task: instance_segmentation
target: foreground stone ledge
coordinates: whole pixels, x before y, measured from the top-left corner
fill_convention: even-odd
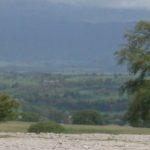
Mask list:
[[[86,149],[91,150],[149,150],[150,148],[150,135],[129,135],[125,134],[121,135],[105,134],[63,134],[43,133],[39,134],[27,133],[6,133],[2,132],[4,133],[0,133],[0,150],[52,150],[82,150]]]

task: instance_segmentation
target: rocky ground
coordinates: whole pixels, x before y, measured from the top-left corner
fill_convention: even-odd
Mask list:
[[[38,134],[40,135],[33,134],[13,133],[0,133],[0,150],[150,150],[150,135],[120,135],[100,134]]]

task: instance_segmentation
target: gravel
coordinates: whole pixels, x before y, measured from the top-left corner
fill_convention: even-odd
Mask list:
[[[38,134],[18,133],[0,133],[0,150],[150,150],[150,135],[121,135],[101,134],[54,134],[50,133],[44,134]]]

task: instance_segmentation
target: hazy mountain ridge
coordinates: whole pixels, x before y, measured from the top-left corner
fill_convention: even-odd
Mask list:
[[[75,65],[77,70],[87,69],[89,70],[95,68],[94,70],[100,70],[103,72],[108,72],[109,69],[111,73],[116,66],[116,61],[114,56],[114,52],[119,49],[122,43],[123,32],[125,32],[126,28],[130,27],[133,24],[127,23],[124,24],[120,23],[105,23],[97,24],[75,23],[77,24],[69,23],[64,23],[55,25],[49,22],[50,28],[46,28],[40,29],[34,31],[30,27],[27,32],[20,32],[24,29],[14,27],[11,31],[15,32],[10,35],[10,32],[6,32],[0,35],[1,39],[0,44],[0,53],[1,51],[0,59],[3,61],[9,62],[14,65],[16,61],[20,64],[24,63],[27,64],[29,63],[32,67],[35,66],[34,63],[39,64],[36,66],[40,66],[42,61],[42,67],[44,61],[46,65],[48,63],[50,64],[43,67],[56,67],[56,70],[61,68],[66,70],[66,67],[72,69]],[[2,36],[9,37],[4,39]],[[18,31],[16,34],[15,30]]]
[[[112,71],[116,69],[116,61],[113,55],[116,50],[118,50],[123,42],[123,33],[129,28],[133,25],[133,23],[127,22],[95,22],[97,23],[82,20],[76,15],[77,10],[70,10],[70,12],[74,12],[74,14],[67,15],[68,7],[64,5],[57,6],[53,4],[47,5],[49,4],[46,0],[42,2],[41,0],[35,1],[36,0],[28,1],[20,1],[16,0],[11,2],[7,0],[6,1],[2,0],[0,3],[1,4],[0,9],[0,61],[4,61],[7,62],[7,67],[14,68],[18,67],[18,63],[20,68],[23,67],[27,69],[32,68],[38,69],[59,70],[98,70],[104,72]],[[64,11],[65,8],[67,11]]]

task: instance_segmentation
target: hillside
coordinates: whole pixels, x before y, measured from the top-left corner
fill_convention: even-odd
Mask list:
[[[40,23],[36,22],[31,23],[27,30],[25,24],[19,22],[20,26],[13,26],[9,23],[5,25],[5,30],[2,29],[0,36],[0,58],[1,62],[8,64],[4,67],[8,67],[12,69],[17,70],[17,69],[30,71],[30,70],[45,71],[63,72],[67,71],[72,72],[81,72],[79,71],[114,73],[120,71],[114,56],[114,52],[119,49],[122,42],[122,37],[124,30],[132,24],[112,23],[89,24],[81,23],[51,23],[51,21],[48,22],[46,27],[41,24],[38,28],[33,29],[33,24]],[[7,32],[5,31],[7,27]]]
[[[38,73],[4,73],[4,72],[0,74],[0,91],[4,91],[8,92],[13,96],[19,100],[21,104],[21,110],[30,114],[28,117],[32,117],[34,114],[34,119],[43,118],[48,118],[60,122],[67,122],[67,118],[75,112],[82,109],[95,109],[105,114],[110,114],[110,116],[114,114],[119,114],[113,119],[113,123],[118,118],[127,110],[129,101],[126,96],[120,96],[118,91],[123,82],[127,80],[127,76],[123,75],[118,75],[96,74],[90,74],[66,75],[60,74]]]
[[[0,62],[5,64],[6,69],[25,71],[29,71],[32,70],[36,71],[67,72],[65,71],[74,72],[86,71],[91,72],[117,72],[119,68],[116,68],[116,61],[114,57],[114,52],[120,48],[122,41],[123,33],[132,26],[133,26],[133,22],[125,21],[127,22],[119,21],[106,21],[100,20],[97,22],[88,21],[81,17],[84,13],[89,11],[82,12],[79,8],[73,8],[70,10],[68,6],[51,4],[47,1],[23,0],[22,1],[16,0],[15,1],[1,0],[0,5]],[[68,12],[71,11],[70,17]],[[107,10],[103,10],[103,11],[107,13]],[[81,15],[79,13],[80,11]]]

